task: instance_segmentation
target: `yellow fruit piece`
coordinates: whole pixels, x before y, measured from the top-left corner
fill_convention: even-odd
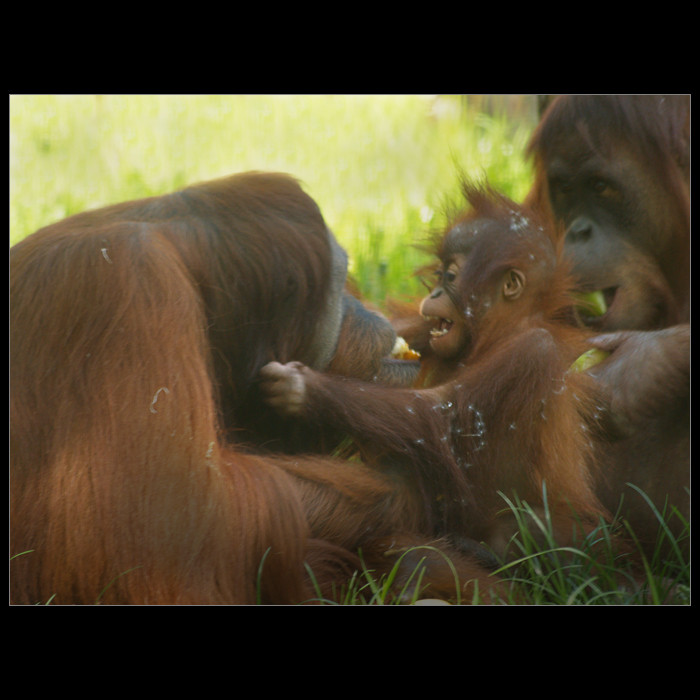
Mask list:
[[[595,348],[592,348],[583,353],[571,366],[569,371],[576,372],[580,372],[585,371],[591,367],[603,361],[610,353],[606,351]]]
[[[405,339],[401,337],[397,337],[393,348],[391,354],[395,359],[412,360],[420,359],[420,353],[411,349]]]

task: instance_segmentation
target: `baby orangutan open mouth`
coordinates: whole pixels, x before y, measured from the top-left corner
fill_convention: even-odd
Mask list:
[[[445,335],[449,332],[453,325],[453,321],[448,319],[431,317],[425,317],[429,320],[433,320],[436,322],[436,326],[430,330],[430,334],[432,338],[439,338]]]
[[[429,322],[432,326],[429,332],[430,336],[430,347],[436,355],[445,359],[453,357],[466,348],[469,338],[469,334],[466,326],[463,320],[458,316],[447,317],[429,314],[423,314],[425,320]]]

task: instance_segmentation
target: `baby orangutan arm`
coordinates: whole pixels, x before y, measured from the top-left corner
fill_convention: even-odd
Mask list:
[[[345,429],[361,443],[371,443],[390,452],[406,453],[417,447],[424,447],[426,443],[426,425],[435,424],[435,417],[449,387],[424,390],[404,389],[319,373],[298,362],[282,363],[272,362],[262,368],[260,373],[261,387],[267,403],[282,415],[302,419],[312,424],[328,424]],[[443,422],[446,430],[449,421],[445,418]]]
[[[449,399],[452,389],[451,385],[421,390],[397,388],[317,372],[298,362],[283,364],[273,362],[261,369],[261,387],[269,405],[286,416],[303,420],[309,425],[330,426],[343,429],[356,443],[366,463],[378,469],[392,473],[405,482],[412,484],[411,489],[426,501],[424,513],[432,513],[436,510],[432,504],[450,494],[455,503],[471,501],[472,497],[463,472],[459,467],[452,449],[451,433],[454,417]]]

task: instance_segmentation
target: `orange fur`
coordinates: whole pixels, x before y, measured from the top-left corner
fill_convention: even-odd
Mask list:
[[[317,595],[306,565],[324,596],[343,585],[358,565],[360,548],[389,570],[397,557],[384,557],[395,532],[420,544],[411,496],[385,477],[362,467],[342,469],[336,460],[270,456],[267,435],[254,427],[274,423],[253,400],[258,366],[271,356],[310,357],[318,351],[319,317],[327,308],[330,260],[327,230],[316,206],[289,177],[254,174],[234,177],[176,193],[81,214],[41,230],[11,250],[11,387],[10,426],[11,602],[23,604],[205,604],[302,603]],[[469,562],[459,571],[465,580],[482,571]],[[345,339],[338,352],[359,353]]]

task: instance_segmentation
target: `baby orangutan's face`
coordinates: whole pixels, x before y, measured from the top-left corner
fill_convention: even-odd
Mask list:
[[[442,268],[438,273],[438,283],[429,296],[422,301],[420,309],[422,315],[435,323],[431,333],[430,346],[434,353],[442,359],[451,359],[465,353],[469,341],[470,335],[463,312],[457,308],[453,300],[456,296],[457,283],[465,257],[460,254],[445,262]]]

